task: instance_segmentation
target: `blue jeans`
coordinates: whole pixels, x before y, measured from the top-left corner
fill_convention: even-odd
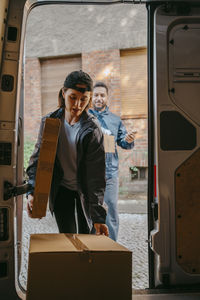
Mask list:
[[[117,205],[118,198],[119,182],[118,177],[116,177],[112,178],[106,179],[106,187],[104,197],[104,201],[106,204],[108,208],[108,211],[106,219],[106,223],[108,227],[109,231],[109,237],[115,241],[117,240],[119,228],[119,219]]]

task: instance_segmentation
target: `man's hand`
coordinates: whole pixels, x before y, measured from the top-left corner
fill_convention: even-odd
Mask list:
[[[33,202],[33,195],[29,194],[28,197],[27,204],[27,208],[28,216],[32,218],[32,214]]]
[[[96,235],[102,235],[109,236],[109,232],[108,228],[106,224],[96,223],[94,223],[94,227],[96,231]]]
[[[126,134],[125,139],[125,141],[129,143],[131,143],[135,140],[135,136],[137,132],[138,131],[130,131]]]

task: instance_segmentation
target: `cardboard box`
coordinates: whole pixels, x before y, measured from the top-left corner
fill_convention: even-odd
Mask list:
[[[34,194],[32,214],[32,218],[41,218],[46,216],[46,212],[48,200],[51,184],[54,164],[56,153],[58,139],[60,126],[60,119],[47,118],[45,121],[43,132],[41,145],[36,174],[36,180]]]
[[[30,242],[28,274],[27,291],[27,300],[105,300],[132,300],[132,254],[129,250],[105,236],[90,235],[82,234],[36,234],[31,236]]]
[[[110,135],[104,134],[104,148],[106,153],[115,153],[115,140],[113,135]]]

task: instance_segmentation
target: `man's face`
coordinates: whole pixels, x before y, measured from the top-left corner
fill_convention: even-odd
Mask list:
[[[63,91],[63,96],[65,100],[65,109],[71,116],[72,117],[79,117],[86,108],[90,102],[91,92],[87,91],[84,93],[82,93],[76,90],[69,88],[65,91]]]
[[[93,91],[93,96],[92,100],[93,106],[95,110],[100,110],[98,111],[104,110],[107,104],[108,100],[108,95],[105,87],[95,87]]]

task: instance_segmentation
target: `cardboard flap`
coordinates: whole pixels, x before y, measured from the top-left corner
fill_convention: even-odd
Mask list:
[[[85,245],[86,245],[89,250],[92,251],[120,251],[131,252],[130,250],[121,245],[117,243],[111,239],[103,235],[92,235],[80,234],[76,234],[77,238]]]
[[[80,251],[71,243],[70,239],[66,238],[65,234],[32,234],[30,237],[30,253],[34,253],[51,252],[73,252]]]
[[[98,235],[86,234],[32,234],[30,238],[30,253],[58,252],[97,252],[99,251],[104,252],[108,251],[110,252],[114,251],[127,252],[131,252],[131,251],[107,237],[102,235],[96,236]]]

